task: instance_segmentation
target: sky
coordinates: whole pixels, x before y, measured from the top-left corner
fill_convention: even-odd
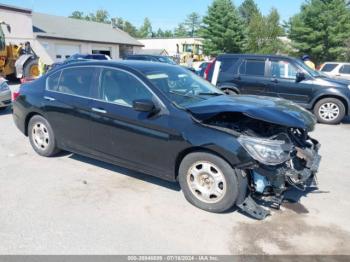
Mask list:
[[[98,9],[106,9],[112,17],[121,17],[128,20],[136,26],[140,26],[146,16],[151,20],[154,31],[159,28],[166,29],[173,29],[181,22],[185,20],[187,14],[194,12],[201,14],[202,16],[206,14],[208,6],[211,4],[212,0],[61,0],[57,1],[41,0],[0,0],[1,3],[21,7],[32,9],[33,11],[62,16],[69,16],[74,10],[82,11],[85,13],[93,12]],[[287,19],[299,11],[301,4],[306,0],[255,0],[263,14],[267,14],[272,7],[277,8],[281,16],[282,21]],[[236,6],[240,5],[243,0],[232,0]]]

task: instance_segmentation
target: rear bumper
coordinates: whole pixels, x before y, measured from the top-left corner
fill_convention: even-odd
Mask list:
[[[17,127],[22,133],[26,135],[25,120],[24,116],[21,114],[16,105],[16,102],[14,102],[13,105],[13,114],[12,114],[14,122]]]
[[[11,103],[11,91],[9,90],[1,92],[0,93],[0,107],[6,107],[10,105]]]

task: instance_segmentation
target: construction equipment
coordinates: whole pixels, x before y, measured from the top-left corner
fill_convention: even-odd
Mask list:
[[[0,20],[0,76],[9,78],[9,77],[22,79],[23,78],[34,78],[39,76],[38,56],[35,53],[31,47],[29,42],[20,45],[10,44],[6,45],[5,39],[5,35],[3,30],[3,26],[7,27],[8,32],[11,32],[11,27],[6,23]]]

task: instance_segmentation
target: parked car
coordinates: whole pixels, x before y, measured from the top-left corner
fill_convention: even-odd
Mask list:
[[[125,57],[125,60],[137,60],[144,61],[159,62],[174,65],[176,65],[176,63],[174,60],[167,56],[155,55],[137,54],[132,54],[134,55],[129,55]]]
[[[0,111],[4,110],[5,109],[11,104],[11,92],[8,84],[6,79],[2,77],[0,77]]]
[[[219,88],[230,95],[245,94],[276,97],[290,100],[314,112],[319,122],[329,124],[337,124],[341,122],[345,115],[349,115],[350,95],[350,83],[346,81],[333,79],[309,68],[299,59],[283,56],[259,55],[235,54],[224,54],[218,56],[216,60],[213,64],[209,65],[206,74],[206,78]]]
[[[320,71],[327,75],[327,76],[338,79],[350,80],[350,63],[345,63],[331,62],[327,62],[321,65]]]
[[[103,54],[80,54],[78,53],[71,56],[64,61],[62,62],[58,62],[54,63],[50,66],[48,71],[49,71],[58,66],[61,66],[70,63],[80,62],[86,60],[111,60],[111,57],[107,55]]]
[[[263,219],[269,214],[268,210],[256,204],[252,197],[268,201],[279,207],[283,198],[283,193],[290,187],[304,188],[313,180],[321,159],[318,153],[319,143],[308,135],[316,125],[316,118],[306,110],[287,100],[274,98],[264,99],[253,96],[228,96],[200,77],[179,66],[138,61],[105,62],[101,61],[91,61],[65,65],[30,83],[22,85],[13,104],[13,117],[18,128],[27,136],[34,150],[41,156],[50,157],[62,149],[139,171],[171,181],[178,181],[187,200],[197,207],[212,212],[223,212],[235,205],[257,219]]]

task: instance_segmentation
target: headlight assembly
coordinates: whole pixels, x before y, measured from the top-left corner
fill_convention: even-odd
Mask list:
[[[240,143],[250,155],[254,159],[263,164],[268,165],[278,165],[283,163],[287,161],[290,157],[291,146],[285,143],[285,141],[256,138],[242,135],[237,139]]]

